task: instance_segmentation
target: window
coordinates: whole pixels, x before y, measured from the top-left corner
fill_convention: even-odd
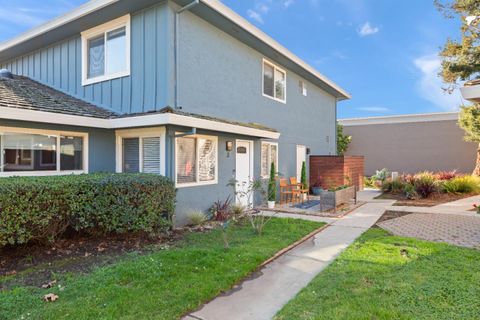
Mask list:
[[[284,103],[286,102],[286,72],[268,61],[264,60],[263,63],[263,95]]]
[[[299,82],[299,86],[300,92],[303,96],[307,96],[307,86],[305,82],[301,80]]]
[[[275,168],[278,173],[278,145],[277,143],[269,142],[262,142],[261,151],[261,176],[264,178],[268,178],[270,174],[270,169],[272,161],[275,165]]]
[[[86,141],[87,134],[71,134],[65,135],[58,132],[44,132],[40,130],[35,130],[11,128],[0,128],[0,175],[24,175],[57,173],[66,172],[88,172],[84,161],[87,155],[84,151],[84,145]]]
[[[92,29],[82,32],[82,84],[86,85],[121,77],[128,76],[130,72],[130,15],[125,16],[117,19]]]
[[[179,187],[183,186],[207,184],[213,184],[217,183],[217,177],[218,157],[217,148],[218,140],[216,137],[202,136],[194,136],[190,137],[186,137],[176,138],[176,182]]]
[[[165,151],[165,127],[158,128],[135,129],[129,130],[119,130],[116,132],[117,138],[117,172],[140,173],[138,172],[165,175],[164,159]]]

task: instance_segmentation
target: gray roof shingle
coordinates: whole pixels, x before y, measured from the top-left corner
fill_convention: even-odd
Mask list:
[[[114,117],[118,114],[107,110],[73,97],[35,81],[29,78],[21,76],[14,76],[14,79],[0,78],[0,107],[5,107],[57,113],[72,115],[106,119]]]
[[[169,113],[241,126],[274,132],[278,132],[276,130],[256,123],[246,123],[209,116],[191,113],[169,107],[156,111],[142,113],[126,114],[119,114],[97,106],[71,96],[23,76],[14,76],[13,79],[4,78],[0,77],[0,107],[4,107],[31,110],[72,115],[106,119],[125,118],[139,116],[144,116],[162,113]]]

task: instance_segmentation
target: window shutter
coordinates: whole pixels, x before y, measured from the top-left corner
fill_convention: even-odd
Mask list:
[[[143,145],[143,172],[145,173],[160,174],[160,137],[151,137],[142,139]]]
[[[139,172],[139,138],[124,138],[123,141],[123,172],[135,173]]]
[[[210,181],[215,180],[216,166],[216,146],[213,140],[203,139],[198,139],[199,147],[199,181]]]

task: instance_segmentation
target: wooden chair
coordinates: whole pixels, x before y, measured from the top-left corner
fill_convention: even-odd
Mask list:
[[[290,177],[290,180],[291,190],[293,194],[292,197],[294,203],[295,203],[295,199],[298,199],[302,204],[304,201],[304,196],[302,195],[306,194],[308,198],[309,190],[304,188],[303,189],[303,184],[297,182],[297,178],[295,177]]]
[[[290,202],[288,201],[289,197],[291,200],[293,197],[293,193],[291,187],[288,183],[288,180],[284,178],[280,178],[279,180],[280,198],[280,204]],[[284,200],[284,202],[281,201]]]

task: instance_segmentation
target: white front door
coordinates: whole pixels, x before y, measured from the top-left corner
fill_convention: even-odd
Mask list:
[[[236,178],[237,184],[236,188],[237,194],[237,203],[241,205],[251,207],[253,204],[253,194],[249,194],[248,190],[253,178],[253,141],[237,140],[236,143]]]
[[[306,161],[306,146],[301,145],[297,145],[296,151],[297,155],[296,154],[297,164],[297,181],[300,182],[301,180],[301,171],[303,163],[304,162]]]

